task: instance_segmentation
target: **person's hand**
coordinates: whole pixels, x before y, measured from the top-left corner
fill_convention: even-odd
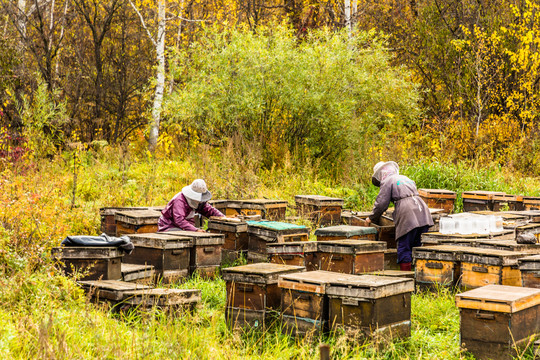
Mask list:
[[[371,221],[369,217],[367,218],[366,218],[365,222],[366,226],[369,226],[371,223]]]
[[[198,229],[197,232],[201,232],[206,233],[206,230],[202,229]]]

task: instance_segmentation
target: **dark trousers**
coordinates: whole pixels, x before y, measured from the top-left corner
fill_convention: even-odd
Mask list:
[[[428,225],[416,228],[415,228],[410,231],[401,237],[397,239],[397,263],[412,263],[412,248],[416,247],[421,246],[421,234],[422,234],[428,231],[429,227]]]

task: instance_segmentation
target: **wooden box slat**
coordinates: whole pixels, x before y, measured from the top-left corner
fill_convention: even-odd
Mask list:
[[[318,249],[319,267],[322,270],[351,274],[358,274],[371,271],[384,270],[384,253],[386,249],[386,243],[382,242],[363,240],[337,240],[333,241],[319,241]]]
[[[154,266],[148,265],[131,264],[125,263],[121,263],[122,280],[126,282],[130,282],[149,283],[153,281],[155,274]]]

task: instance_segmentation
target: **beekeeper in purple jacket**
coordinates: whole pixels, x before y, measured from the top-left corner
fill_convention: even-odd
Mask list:
[[[169,201],[162,214],[158,222],[158,231],[171,231],[175,230],[196,231],[204,232],[204,230],[195,227],[195,215],[200,214],[206,217],[214,216],[223,217],[222,213],[208,203],[212,195],[208,190],[205,181],[201,179],[195,179],[191,185],[185,187]]]
[[[376,199],[372,213],[367,220],[368,224],[372,222],[377,222],[382,214],[387,210],[390,202],[394,203],[395,209],[393,213],[393,218],[396,228],[397,250],[398,262],[401,270],[407,271],[411,271],[412,255],[412,247],[421,246],[421,234],[428,231],[428,228],[434,224],[428,207],[425,203],[419,196],[415,182],[407,177],[399,174],[399,168],[398,164],[392,161],[380,162],[375,165],[373,170],[372,183],[376,186],[381,188]]]

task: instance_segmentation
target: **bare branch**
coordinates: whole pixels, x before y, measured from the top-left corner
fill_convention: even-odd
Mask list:
[[[139,17],[142,25],[143,27],[146,31],[149,38],[152,42],[154,46],[155,47],[159,46],[149,30],[144,19],[142,15],[136,6],[132,1],[133,0],[129,0],[129,2]]]

